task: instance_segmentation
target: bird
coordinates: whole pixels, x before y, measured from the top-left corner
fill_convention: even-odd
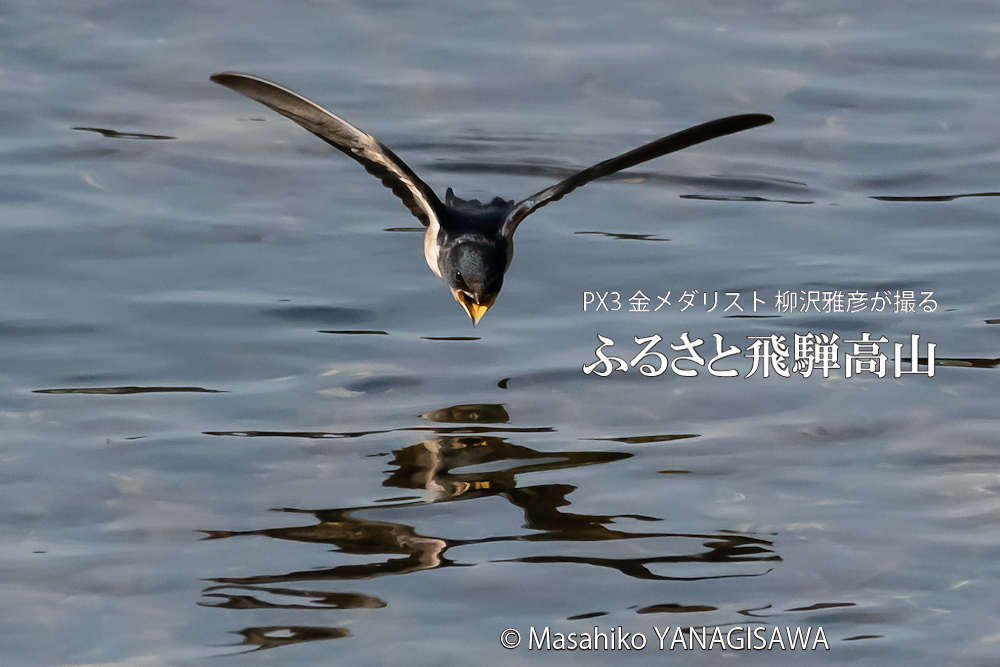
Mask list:
[[[513,234],[527,216],[592,181],[690,146],[773,122],[773,116],[757,113],[728,116],[697,125],[651,142],[582,170],[555,184],[519,201],[496,197],[485,203],[475,199],[463,200],[448,187],[443,203],[432,189],[385,144],[310,100],[278,84],[250,74],[228,71],[211,75],[211,81],[249,97],[291,120],[359,163],[391,190],[426,228],[424,243],[425,259],[432,272],[447,283],[453,296],[461,305],[475,326],[496,300],[513,255]]]

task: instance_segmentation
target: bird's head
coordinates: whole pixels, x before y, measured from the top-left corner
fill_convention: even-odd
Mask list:
[[[507,262],[506,254],[494,244],[481,243],[474,241],[464,241],[455,245],[449,253],[442,257],[442,276],[448,284],[454,297],[463,307],[475,325],[493,304],[501,289]]]

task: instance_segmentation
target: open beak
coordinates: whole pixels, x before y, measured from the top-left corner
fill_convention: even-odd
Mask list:
[[[473,296],[463,290],[453,290],[452,291],[454,297],[463,307],[473,322],[474,327],[487,311],[494,303],[496,296],[494,295],[489,297],[482,302],[477,302]]]

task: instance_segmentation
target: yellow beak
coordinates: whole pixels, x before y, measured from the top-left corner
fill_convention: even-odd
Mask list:
[[[452,292],[454,297],[463,307],[473,322],[475,326],[495,301],[495,295],[483,303],[477,303],[471,295],[464,291],[452,289]]]

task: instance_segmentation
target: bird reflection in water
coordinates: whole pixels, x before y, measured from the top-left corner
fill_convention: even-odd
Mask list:
[[[567,511],[575,486],[563,483],[523,484],[533,474],[612,464],[632,457],[628,451],[540,450],[509,441],[523,433],[552,433],[552,427],[508,427],[509,416],[502,405],[479,404],[454,406],[420,415],[425,422],[451,425],[415,426],[397,431],[431,432],[425,440],[396,450],[383,486],[423,492],[425,500],[398,498],[374,505],[325,509],[280,509],[285,515],[313,515],[316,523],[247,531],[207,530],[205,539],[214,540],[238,536],[253,536],[333,546],[336,553],[352,556],[351,562],[303,570],[236,577],[214,577],[204,591],[202,605],[232,609],[334,609],[381,608],[390,603],[377,597],[357,592],[328,590],[338,582],[357,581],[442,568],[477,565],[457,558],[463,547],[501,542],[523,544],[530,554],[507,560],[523,563],[580,563],[615,571],[639,580],[684,581],[765,575],[768,569],[732,571],[735,564],[781,561],[768,540],[727,530],[709,534],[632,531],[616,527],[627,518],[652,525],[663,519],[635,514],[584,514]],[[524,532],[465,539],[427,535],[407,523],[366,518],[364,514],[389,509],[396,513],[415,512],[431,503],[470,501],[489,497],[501,497],[524,512]],[[261,633],[261,628],[246,628],[238,632],[247,640],[261,637],[258,648],[346,636],[343,628],[311,628],[311,632],[285,632],[276,644],[273,632]],[[642,557],[618,558],[579,555],[581,544],[614,541],[642,541]],[[718,572],[686,577],[681,569],[668,575],[654,572],[651,566],[678,567],[691,563],[718,565]],[[384,431],[341,433],[287,432],[286,437],[327,438],[357,438]],[[255,432],[212,432],[212,436],[279,437],[282,432]],[[536,553],[541,547],[573,542],[572,554]]]
[[[496,300],[513,255],[513,234],[527,216],[588,183],[661,156],[710,140],[773,122],[773,117],[763,114],[747,114],[725,117],[695,126],[649,143],[580,171],[557,183],[518,202],[497,197],[488,202],[460,199],[448,188],[444,201],[384,144],[313,102],[277,84],[252,75],[235,72],[225,72],[212,75],[211,80],[259,102],[291,120],[361,164],[395,194],[425,227],[424,252],[426,261],[434,274],[444,280],[475,325]]]
[[[305,626],[268,626],[262,627],[247,628],[235,633],[243,637],[242,645],[254,646],[247,653],[305,642],[350,637],[350,631],[345,628],[334,627],[330,628]]]

